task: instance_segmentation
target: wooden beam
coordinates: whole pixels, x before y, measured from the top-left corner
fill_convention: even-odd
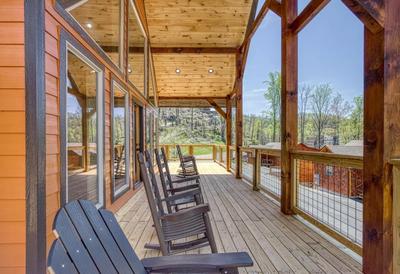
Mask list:
[[[312,0],[296,18],[290,25],[290,27],[294,33],[299,33],[316,15],[331,1],[329,0]]]
[[[383,29],[384,25],[384,0],[341,0],[364,24],[372,33],[378,33]]]
[[[269,8],[272,2],[272,0],[266,0],[263,5],[257,16],[254,21],[251,25],[249,30],[246,34],[245,38],[242,44],[242,49],[246,45],[250,43],[251,39],[255,33],[265,17],[269,10]]]
[[[294,187],[292,183],[292,162],[290,156],[290,152],[296,148],[297,142],[297,113],[298,107],[297,103],[298,69],[298,39],[297,34],[290,29],[290,24],[297,16],[297,0],[284,0],[282,3],[282,70],[281,114],[281,211],[285,214],[293,214],[292,207],[292,195]]]
[[[236,166],[236,170],[235,172],[236,178],[241,179],[241,174],[240,170],[241,164],[240,149],[243,144],[243,103],[242,99],[243,87],[243,75],[244,71],[243,64],[244,53],[238,53],[236,56],[237,75],[236,80],[237,83],[236,88],[236,99],[235,97],[236,105],[236,113],[235,111],[236,116],[235,123],[236,121],[235,130],[235,136]]]
[[[172,48],[168,48],[152,47],[152,50],[151,48],[153,54],[174,54],[172,53],[179,54],[234,54],[239,50],[236,48],[231,48],[215,47],[205,48],[207,47],[200,48],[186,47]]]
[[[226,168],[229,173],[230,169],[230,151],[229,149],[231,145],[232,131],[232,122],[231,118],[232,112],[231,98],[228,96],[226,99],[226,113],[227,117],[226,122]]]
[[[226,114],[223,110],[213,99],[209,98],[207,98],[208,103],[225,119],[226,121]]]
[[[282,16],[282,5],[279,1],[275,0],[272,0],[270,5],[270,9],[276,14],[279,16]]]

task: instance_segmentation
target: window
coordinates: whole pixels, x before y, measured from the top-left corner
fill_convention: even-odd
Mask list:
[[[146,137],[145,141],[146,147],[147,150],[152,151],[153,149],[153,141],[154,123],[154,117],[152,111],[148,109],[146,109],[146,132]]]
[[[67,44],[65,83],[66,83],[65,112],[65,131],[63,144],[66,144],[65,152],[66,160],[64,163],[66,172],[65,187],[65,198],[66,202],[78,199],[83,199],[90,200],[101,206],[103,202],[103,190],[102,186],[103,178],[103,137],[102,114],[103,110],[102,83],[103,73],[101,69],[93,63],[72,45]]]
[[[332,166],[326,166],[325,168],[325,172],[326,176],[333,176],[334,174],[334,167]]]
[[[106,53],[115,64],[121,68],[123,67],[122,56],[123,46],[122,48],[123,26],[122,28],[123,20],[123,0],[108,0],[106,1],[90,0],[72,1],[70,0],[59,0],[64,8],[97,43]]]
[[[129,98],[128,94],[117,82],[113,81],[112,94],[113,101],[112,102],[112,129],[113,151],[113,197],[115,198],[129,188],[129,156],[130,152],[129,139]]]
[[[130,1],[128,16],[128,42],[129,46],[128,61],[128,77],[130,82],[145,96],[145,77],[147,74],[145,71],[146,67],[145,64],[146,40],[143,28],[140,23],[137,12],[134,8],[132,1]]]
[[[153,71],[153,66],[151,61],[150,63],[149,80],[149,86],[148,90],[149,95],[148,98],[150,103],[154,106],[155,106],[156,100],[155,81],[154,83],[155,79]]]

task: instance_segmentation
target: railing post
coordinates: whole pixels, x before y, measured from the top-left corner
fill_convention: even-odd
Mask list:
[[[170,160],[170,149],[169,145],[167,145],[165,146],[166,150],[166,154],[167,160]]]
[[[254,157],[253,172],[253,189],[254,191],[258,191],[260,190],[259,186],[260,182],[261,160],[260,154],[258,149],[255,149],[253,157]]]
[[[212,145],[212,156],[214,163],[216,160],[216,153],[217,153],[216,149],[216,145]]]
[[[226,163],[226,169],[229,173],[230,169],[230,149],[232,134],[232,122],[231,118],[232,114],[232,109],[231,100],[229,96],[228,96],[226,100],[226,112],[227,116],[226,123]]]
[[[193,156],[194,154],[194,152],[193,145],[189,145],[189,155]]]

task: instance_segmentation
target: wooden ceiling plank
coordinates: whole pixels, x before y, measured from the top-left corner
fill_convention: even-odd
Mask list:
[[[290,25],[290,27],[295,34],[299,33],[316,15],[331,1],[329,0],[312,0],[296,18]]]

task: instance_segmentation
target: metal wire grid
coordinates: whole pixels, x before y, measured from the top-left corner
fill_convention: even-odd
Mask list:
[[[254,157],[252,152],[248,151],[243,151],[241,154],[242,173],[242,177],[250,182],[253,182],[254,175],[253,173],[254,169],[253,162],[254,164],[253,157]]]
[[[360,193],[360,187],[356,187],[362,182],[362,170],[334,165],[305,160],[296,160],[296,193],[297,207],[321,223],[325,225],[357,244],[362,246],[362,228],[363,216],[362,193]]]
[[[230,169],[235,170],[236,168],[236,151],[233,149],[231,149],[230,152]]]
[[[278,197],[282,196],[281,195],[281,164],[280,157],[263,153],[259,156],[261,156],[260,178],[260,182],[261,186],[265,188],[265,189]]]

